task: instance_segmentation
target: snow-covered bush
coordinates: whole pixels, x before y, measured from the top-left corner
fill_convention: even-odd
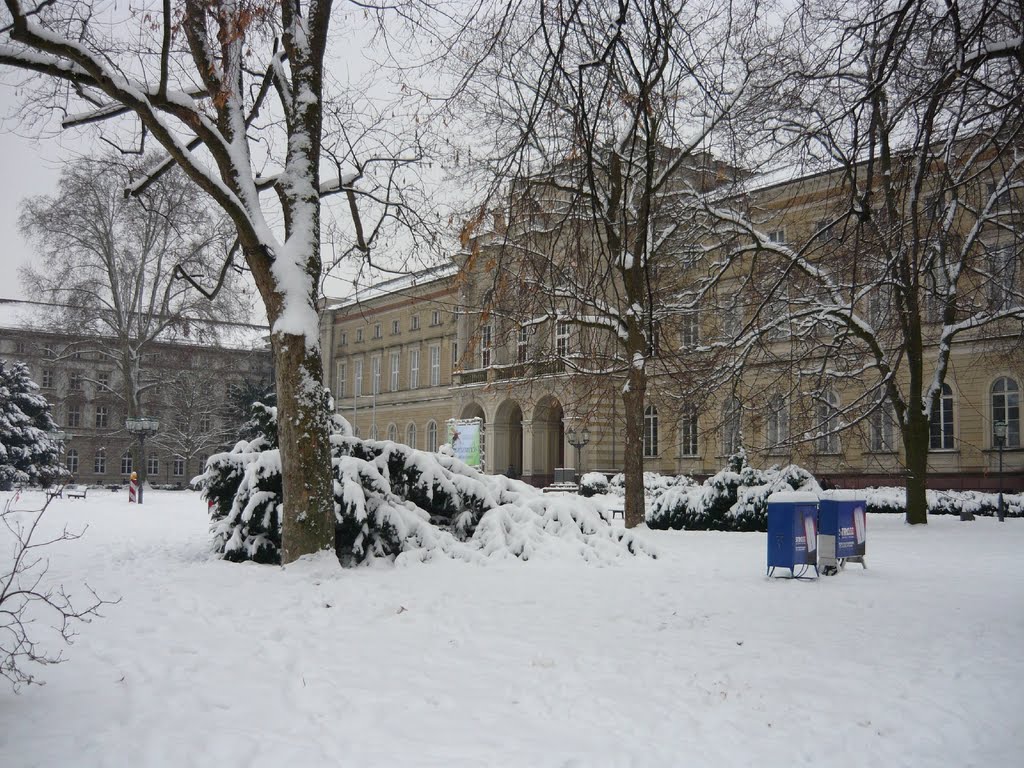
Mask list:
[[[927,490],[926,495],[929,514],[947,514],[960,516],[963,512],[979,516],[995,516],[998,508],[998,494],[973,491],[959,491],[951,490],[943,491]],[[884,487],[880,488],[865,489],[868,513],[880,513],[905,514],[905,488]],[[1024,517],[1024,494],[1004,493],[1004,512],[1006,517]]]
[[[795,465],[759,471],[747,464],[745,454],[739,453],[729,458],[729,466],[699,485],[682,485],[671,488],[654,501],[649,510],[647,520],[649,527],[657,529],[744,531],[763,531],[767,529],[767,498],[771,493],[784,490],[819,491],[820,487],[809,472]]]
[[[579,495],[586,497],[590,497],[600,494],[607,494],[609,489],[609,480],[605,474],[597,472],[590,472],[583,475],[579,484]]]
[[[607,525],[596,506],[579,498],[568,501],[547,496],[527,484],[501,476],[486,476],[453,457],[419,451],[392,442],[363,440],[353,437],[346,421],[336,416],[331,435],[336,517],[336,551],[342,564],[352,565],[383,557],[401,562],[443,556],[471,561],[499,557],[526,559],[562,553],[604,561],[634,554],[655,555],[630,533]],[[204,474],[193,480],[212,504],[212,529],[215,547],[226,559],[280,563],[280,459],[276,444],[276,409],[254,406],[255,439],[238,443],[231,451],[211,457]]]
[[[692,478],[685,475],[674,476],[661,474],[656,472],[644,472],[643,476],[645,496],[650,499],[656,499],[669,488],[690,486],[695,484]],[[621,496],[625,494],[625,476],[622,472],[612,477],[609,483],[609,492]]]
[[[39,392],[39,388],[31,378],[27,366],[22,363],[7,364],[0,359],[0,490],[10,490],[15,483],[30,483],[48,486],[67,474],[60,462],[59,444],[51,436],[58,429],[50,414],[51,406]]]

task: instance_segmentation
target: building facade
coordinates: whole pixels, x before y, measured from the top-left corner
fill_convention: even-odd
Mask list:
[[[66,437],[63,447],[65,465],[76,483],[109,485],[125,483],[133,471],[145,469],[148,482],[186,488],[191,478],[200,473],[209,455],[234,445],[243,416],[231,401],[232,390],[273,388],[272,362],[265,327],[223,323],[212,329],[220,344],[200,343],[183,336],[171,337],[148,346],[140,367],[148,383],[141,395],[142,414],[159,420],[158,433],[146,439],[144,456],[139,455],[139,441],[125,430],[126,407],[121,375],[111,360],[109,340],[47,330],[40,321],[46,307],[29,302],[0,300],[0,358],[26,363],[43,396],[51,403],[53,417]]]
[[[615,472],[623,466],[622,373],[593,363],[606,353],[592,331],[575,323],[571,310],[519,301],[530,290],[514,276],[505,281],[505,305],[493,296],[502,279],[500,249],[507,254],[511,227],[498,225],[471,244],[448,269],[404,283],[398,280],[326,311],[322,333],[337,405],[364,435],[373,434],[372,395],[376,392],[376,436],[434,450],[448,418],[480,418],[485,425],[486,471],[509,473],[540,485],[551,482],[556,467]],[[644,413],[644,469],[703,477],[722,469],[728,456],[742,447],[757,466],[796,462],[846,487],[902,484],[908,471],[907,454],[890,404],[880,395],[885,386],[858,369],[860,351],[843,356],[844,375],[817,381],[803,369],[823,370],[839,343],[813,329],[799,333],[800,309],[819,287],[794,278],[781,295],[761,296],[758,282],[773,279],[767,272],[752,281],[747,266],[724,272],[703,303],[668,315],[659,329],[660,361],[651,372]],[[929,427],[928,482],[932,488],[1024,488],[1024,464],[1020,412],[1024,359],[1020,318],[998,319],[1000,308],[1021,300],[1021,230],[995,225],[977,239],[978,255],[959,284],[958,311],[976,317],[984,311],[997,320],[955,337]],[[851,287],[850,307],[873,324],[872,333],[900,356],[901,317],[883,279],[866,280],[870,265],[857,263],[852,236],[828,224],[836,203],[836,178],[820,175],[755,181],[747,187],[752,211],[770,243],[814,254],[812,260]],[[941,285],[940,270],[924,270],[920,289],[923,377],[933,377],[944,325],[944,302],[952,294]],[[661,285],[700,285],[710,269],[696,251],[664,266],[656,278]],[[413,373],[412,354],[423,354],[423,343],[433,347],[441,369],[429,386]],[[413,318],[438,311],[445,317],[429,340],[412,336]],[[926,199],[920,213],[924,222],[949,221],[941,205]],[[1020,200],[989,189],[1014,221]],[[960,243],[968,223],[954,222],[948,238]],[[761,326],[755,341],[744,346],[744,328]],[[901,369],[893,373],[902,388],[911,374]],[[423,440],[425,425],[432,424],[436,440]],[[615,288],[593,282],[595,295]],[[589,442],[578,445],[585,426]],[[1000,445],[999,424],[1007,431]]]

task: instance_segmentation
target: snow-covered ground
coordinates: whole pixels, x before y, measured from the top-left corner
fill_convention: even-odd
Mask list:
[[[210,557],[204,504],[196,494],[148,491],[144,508],[127,505],[123,494],[90,491],[88,500],[57,500],[47,513],[46,529],[89,524],[83,539],[53,547],[50,575],[75,592],[86,582],[105,598],[122,600],[81,630],[63,665],[36,670],[47,684],[14,692],[0,685],[0,767],[32,766],[275,766],[914,766],[1020,766],[1024,744],[1024,520],[960,522],[952,517],[933,517],[928,527],[910,529],[893,515],[868,519],[868,571],[854,566],[835,577],[805,583],[765,578],[765,534],[641,531],[662,555],[601,567],[575,559],[471,565],[452,561],[343,570],[322,560],[281,568],[223,563]]]

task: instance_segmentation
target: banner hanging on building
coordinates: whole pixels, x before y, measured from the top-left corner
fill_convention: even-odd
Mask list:
[[[484,462],[483,437],[483,420],[478,418],[471,419],[452,419],[447,421],[447,442],[452,448],[454,456],[470,466],[482,469]]]

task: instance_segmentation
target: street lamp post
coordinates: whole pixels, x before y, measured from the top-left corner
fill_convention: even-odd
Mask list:
[[[147,436],[155,435],[159,428],[159,421],[151,417],[134,417],[126,419],[125,426],[128,432],[137,436],[139,443],[140,466],[139,471],[138,504],[143,504],[143,489],[146,478],[146,467],[145,440]]]
[[[1007,423],[1004,421],[996,421],[993,426],[993,433],[999,457],[999,488],[997,512],[998,521],[1003,522],[1005,519],[1005,513],[1003,493],[1003,452],[1006,440],[1007,430]]]
[[[581,456],[582,448],[588,444],[590,440],[590,435],[588,427],[584,427],[581,431],[577,432],[574,428],[570,428],[567,433],[567,441],[575,448],[576,454],[576,470],[578,477],[581,473],[582,468],[581,461]]]

